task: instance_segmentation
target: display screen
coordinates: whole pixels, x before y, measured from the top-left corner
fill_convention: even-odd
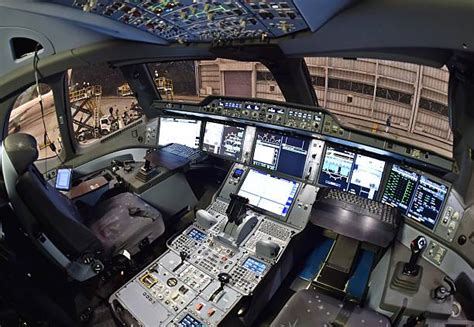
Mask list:
[[[370,199],[374,199],[378,194],[384,170],[385,166],[385,162],[368,156],[357,154],[353,166],[349,185],[347,191],[354,194]]]
[[[253,159],[253,164],[268,169],[293,176],[302,177],[310,142],[310,138],[292,137],[270,132],[258,131],[256,135],[257,139]]]
[[[336,188],[340,190],[347,191],[369,199],[374,199],[378,194],[385,166],[385,162],[371,157],[359,154],[340,148],[332,146],[328,146],[325,155],[319,177],[319,184],[325,186]]]
[[[401,213],[418,222],[430,229],[434,228],[439,217],[449,189],[444,183],[437,182],[430,178],[416,173],[397,165],[393,165],[388,178],[382,198],[382,202],[399,208]]]
[[[278,215],[285,217],[288,213],[295,198],[299,185],[299,183],[270,175],[253,169],[251,169],[248,173],[238,193],[238,195],[249,199],[250,204]]]
[[[191,148],[198,148],[200,141],[201,121],[197,120],[187,119],[170,118],[162,117],[160,120],[159,145],[166,145],[172,143],[176,143],[180,144],[185,145]]]
[[[247,269],[256,274],[261,274],[265,271],[266,267],[266,264],[260,261],[256,260],[251,257],[247,258],[243,265],[243,267],[247,268]]]
[[[448,191],[448,187],[440,183],[434,181],[424,176],[420,176],[419,182],[411,205],[408,211],[407,216],[415,220],[429,228],[433,229],[439,216]]]
[[[419,175],[416,173],[403,168],[397,165],[393,165],[387,180],[382,198],[382,202],[398,208],[402,214],[406,215],[417,186]]]
[[[72,176],[72,169],[68,168],[59,168],[57,170],[55,187],[60,190],[66,190],[66,191],[70,189]]]
[[[193,239],[197,241],[201,242],[206,238],[206,234],[199,230],[195,228],[194,228],[190,230],[187,235]]]
[[[209,121],[206,125],[203,143],[203,150],[212,153],[229,157],[236,160],[240,159],[242,151],[245,129],[244,127],[233,126],[210,122]]]
[[[178,326],[181,327],[202,327],[207,326],[192,316],[188,314],[185,315],[179,322]]]

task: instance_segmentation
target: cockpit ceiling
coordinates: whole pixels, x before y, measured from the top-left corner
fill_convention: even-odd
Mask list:
[[[116,21],[152,34],[173,43],[204,42],[221,42],[235,40],[251,39],[265,41],[310,29],[295,1],[256,1],[240,0],[236,1],[222,0],[212,1],[192,0],[53,0],[52,2],[73,7],[109,18]]]

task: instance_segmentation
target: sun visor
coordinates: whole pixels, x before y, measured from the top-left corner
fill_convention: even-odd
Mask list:
[[[359,0],[294,0],[294,4],[302,15],[309,27],[312,32],[314,32],[320,28],[328,21],[338,13],[353,4]]]

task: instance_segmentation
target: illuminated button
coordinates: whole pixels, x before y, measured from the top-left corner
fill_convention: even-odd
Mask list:
[[[213,316],[216,310],[214,308],[210,308],[207,312],[207,314],[209,317]]]
[[[196,311],[200,311],[203,307],[204,305],[201,303],[197,303],[195,306]]]
[[[176,292],[172,294],[171,297],[172,300],[175,300],[179,298],[179,294],[180,293]]]

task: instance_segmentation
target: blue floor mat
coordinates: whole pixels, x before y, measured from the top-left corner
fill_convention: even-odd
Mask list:
[[[359,300],[361,300],[364,294],[373,264],[375,256],[373,252],[361,249],[358,254],[355,264],[352,276],[350,278],[347,287],[346,292],[349,297]],[[334,240],[325,237],[321,237],[317,242],[314,249],[308,257],[304,267],[298,275],[301,278],[309,281],[315,278],[329,253],[332,247]]]
[[[360,250],[359,253],[352,276],[349,280],[346,292],[350,297],[358,299],[360,301],[364,294],[368,281],[373,264],[375,256],[373,252],[366,250]]]
[[[334,242],[334,240],[325,237],[321,237],[321,239],[317,243],[314,249],[307,259],[304,267],[298,275],[301,278],[309,281],[313,279],[319,271],[322,264],[326,258]]]

